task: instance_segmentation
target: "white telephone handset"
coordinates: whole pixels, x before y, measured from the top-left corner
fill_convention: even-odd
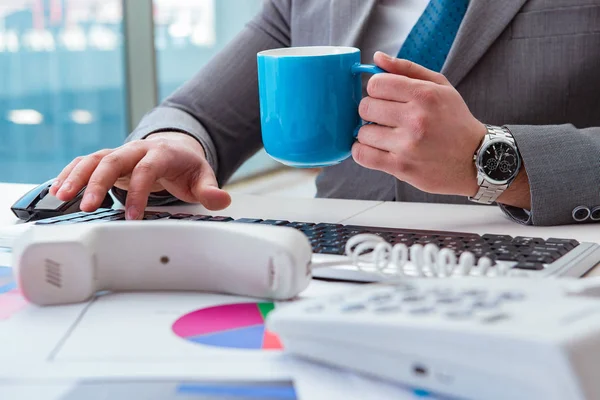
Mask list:
[[[64,225],[33,226],[16,239],[13,250],[13,260],[18,284],[25,298],[31,302],[40,305],[64,304],[86,301],[99,291],[206,291],[273,299],[291,299],[307,287],[311,279],[311,247],[306,237],[295,229],[260,225],[181,221],[124,221],[107,224],[99,223]]]

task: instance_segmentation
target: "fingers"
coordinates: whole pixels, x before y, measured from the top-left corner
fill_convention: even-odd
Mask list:
[[[134,168],[131,177],[128,187],[128,193],[125,206],[127,220],[136,220],[141,218],[147,205],[148,198],[156,182],[164,173],[168,167],[167,159],[154,152],[149,152],[140,160]]]
[[[363,120],[390,127],[398,127],[403,121],[409,117],[406,113],[408,110],[408,106],[404,104],[391,101],[383,100],[370,97],[366,97],[361,102],[359,108],[359,115]]]
[[[77,157],[66,166],[57,177],[54,181],[49,191],[50,195],[56,196],[58,191],[60,190],[63,185],[65,181],[72,171],[83,159],[83,157]],[[69,200],[68,198],[63,200]]]
[[[105,155],[109,154],[113,150],[103,150],[81,158],[77,158],[64,169],[56,180],[58,183],[53,187],[57,197],[61,200],[66,201],[72,199],[87,183],[91,175]]]
[[[421,100],[429,96],[433,96],[438,90],[438,86],[430,82],[426,82],[399,75],[387,74],[380,74],[372,77],[367,84],[367,91],[369,96],[380,99],[404,103]]]
[[[390,153],[388,152],[377,149],[370,146],[359,143],[355,143],[352,149],[352,155],[354,160],[360,165],[366,168],[387,172],[391,170],[391,166],[392,158]]]
[[[145,156],[147,151],[146,147],[142,144],[137,145],[129,144],[118,149],[103,158],[92,173],[87,186],[80,208],[84,211],[89,212],[98,208],[106,194],[112,187],[118,178],[130,174],[141,159]]]
[[[205,165],[198,174],[192,186],[192,193],[205,208],[215,211],[227,208],[231,203],[231,196],[225,191],[220,189],[213,171],[208,165]]]
[[[388,72],[392,74],[401,75],[411,78],[435,83],[446,86],[450,86],[449,82],[445,76],[439,73],[430,70],[409,60],[394,58],[382,52],[376,52],[374,58],[376,65]]]
[[[359,143],[378,149],[386,151],[392,151],[398,140],[393,129],[391,128],[373,124],[365,125],[359,130],[358,139]]]

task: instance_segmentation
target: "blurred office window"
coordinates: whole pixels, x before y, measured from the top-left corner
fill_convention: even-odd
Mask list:
[[[158,88],[160,101],[165,98],[196,73],[236,35],[253,16],[260,11],[263,0],[154,0],[155,43],[157,62]],[[242,166],[232,180],[241,179],[279,166],[262,151]]]
[[[127,128],[122,27],[122,0],[0,0],[0,181],[37,183],[56,176],[64,166],[76,156],[90,153],[102,148],[119,146],[123,141]]]

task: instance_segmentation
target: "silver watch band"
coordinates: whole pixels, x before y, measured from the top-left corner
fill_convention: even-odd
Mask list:
[[[489,182],[480,174],[478,174],[478,181],[479,189],[476,195],[468,199],[477,203],[490,204],[496,201],[499,196],[508,188],[509,184],[499,185],[493,184]],[[509,142],[516,147],[516,143],[513,136],[507,128],[495,126],[487,125],[486,126],[488,132],[484,141],[484,142],[496,139],[501,138]]]
[[[508,185],[495,185],[490,183],[483,178],[482,177],[478,177],[479,190],[475,196],[469,199],[472,201],[484,204],[490,204],[496,201],[499,196],[508,188]]]

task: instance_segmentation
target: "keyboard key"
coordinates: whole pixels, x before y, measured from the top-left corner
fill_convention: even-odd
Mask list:
[[[120,213],[122,214],[110,215],[106,216],[95,219],[93,222],[98,223],[102,223],[118,221],[124,221],[125,217],[124,213]]]
[[[278,226],[285,226],[289,224],[289,221],[283,220],[263,220],[265,221],[261,222],[262,224]]]
[[[58,219],[63,221],[76,219],[87,215],[87,213],[81,212],[77,212],[79,213],[75,213],[57,217]]]
[[[71,223],[75,223],[88,222],[96,218],[94,217],[96,216],[83,216],[85,217],[81,217],[69,220]]]
[[[512,241],[513,244],[517,244],[527,246],[531,246],[545,243],[544,239],[536,237],[523,237],[517,236],[519,237],[515,237]]]
[[[562,244],[567,250],[571,250],[579,245],[579,241],[572,239],[564,239],[554,238],[550,238],[545,242],[548,243]]]
[[[35,222],[35,225],[48,225],[55,224],[60,221],[59,220],[52,218],[51,219],[47,219],[41,220]]]
[[[550,250],[558,252],[561,256],[566,254],[571,249],[568,249],[565,245],[558,243],[550,243],[546,242],[545,244],[540,246],[536,246],[536,248]]]
[[[125,218],[125,213],[123,210],[120,210],[110,213],[103,214],[99,216],[96,216],[95,222],[100,221],[104,222],[105,221],[113,221],[124,220]]]
[[[540,255],[545,255],[551,257],[555,260],[561,257],[563,255],[562,253],[554,249],[550,249],[542,246],[537,246],[532,248],[532,252],[529,254]]]
[[[208,219],[208,221],[215,222],[227,222],[234,221],[234,219],[230,217],[222,216],[213,216]]]
[[[319,223],[314,226],[314,229],[323,230],[336,230],[344,228],[344,226],[340,224],[333,224],[323,223]]]
[[[238,219],[234,221],[240,223],[245,223],[254,224],[263,222],[263,220],[261,219],[245,218],[241,218],[243,219]]]
[[[73,222],[70,220],[59,220],[54,223],[54,225],[62,225],[75,224],[75,222]]]
[[[542,254],[539,252],[531,252],[533,253],[528,255],[524,258],[526,262],[535,262],[544,264],[548,264],[554,262],[554,258],[550,256]]]
[[[321,253],[328,254],[340,255],[344,254],[344,250],[339,247],[335,246],[322,246],[321,248],[320,246]]]
[[[144,220],[152,220],[165,219],[171,216],[171,214],[167,212],[146,212],[144,216]]]
[[[171,215],[170,218],[171,219],[177,220],[188,219],[192,217],[193,216],[192,214],[178,213],[177,214]]]
[[[107,211],[92,213],[93,215],[104,217],[109,216],[120,215],[124,215],[125,211],[123,210],[105,210]]]
[[[315,223],[302,222],[294,221],[295,222],[291,222],[288,226],[298,229],[305,228],[310,228],[316,225]]]
[[[524,261],[516,264],[513,268],[517,269],[526,270],[537,271],[544,270],[544,268],[543,263],[538,262],[534,262]]]
[[[491,242],[499,241],[500,242],[509,242],[513,239],[512,236],[508,235],[500,235],[486,234],[482,236],[482,239]]]
[[[191,221],[207,221],[211,219],[213,217],[206,215],[192,215],[194,216],[187,218]]]

